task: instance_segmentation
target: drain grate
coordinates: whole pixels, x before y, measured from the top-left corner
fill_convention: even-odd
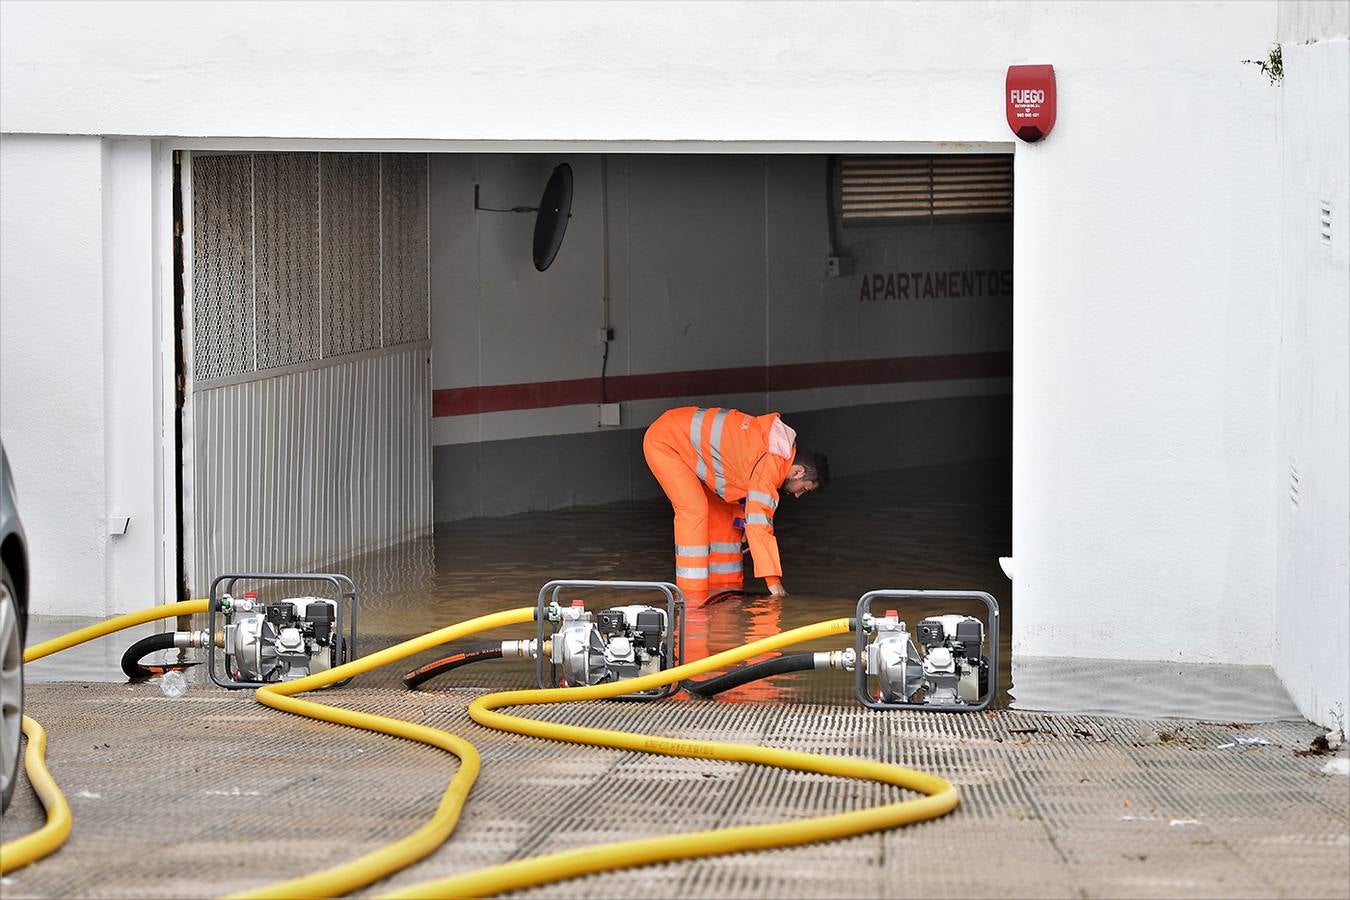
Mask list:
[[[1350,873],[1346,780],[1319,772],[1326,759],[1293,755],[1319,731],[1307,723],[1281,722],[1250,726],[1004,711],[986,715],[942,715],[811,704],[771,705],[693,702],[565,704],[529,709],[531,717],[597,727],[736,741],[880,759],[941,774],[961,787],[964,804],[949,817],[900,830],[799,848],[667,864],[573,880],[525,892],[542,897],[1097,896],[1344,896]],[[51,768],[71,802],[76,826],[60,854],[6,878],[4,896],[197,897],[247,889],[344,861],[412,831],[430,816],[457,763],[432,748],[258,708],[249,695],[198,686],[178,701],[162,697],[154,685],[30,685],[30,711],[49,728]],[[383,688],[349,688],[323,695],[327,702],[443,727],[477,744],[484,767],[455,836],[429,859],[370,889],[374,893],[503,861],[605,841],[838,812],[899,798],[905,793],[882,785],[708,760],[661,757],[539,740],[482,729],[466,717],[471,690],[419,693]],[[3,824],[6,839],[38,826],[42,814],[30,792],[21,786]],[[1271,744],[1218,749],[1238,736],[1263,738]]]

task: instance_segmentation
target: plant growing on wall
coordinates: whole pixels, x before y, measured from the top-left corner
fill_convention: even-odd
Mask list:
[[[1241,60],[1245,64],[1251,64],[1259,66],[1261,72],[1267,76],[1272,86],[1280,83],[1283,77],[1282,48],[1281,44],[1277,42],[1272,45],[1267,58],[1257,60],[1251,59]]]

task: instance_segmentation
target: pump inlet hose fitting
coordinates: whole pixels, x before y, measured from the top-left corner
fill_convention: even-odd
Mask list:
[[[70,808],[47,768],[45,760],[46,734],[36,720],[24,715],[23,732],[29,738],[25,754],[25,772],[45,810],[47,822],[37,831],[0,845],[0,876],[48,856],[60,847],[68,836],[72,824]],[[208,602],[205,598],[152,607],[106,620],[27,648],[24,654],[25,665],[52,654],[123,629],[160,619],[207,612]]]

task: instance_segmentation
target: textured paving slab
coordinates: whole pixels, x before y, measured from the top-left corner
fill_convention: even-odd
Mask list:
[[[674,700],[656,704],[592,703],[531,710],[537,718],[677,736],[713,738],[885,760],[941,774],[960,786],[964,803],[949,817],[905,829],[806,847],[648,867],[569,881],[527,893],[571,897],[1135,897],[1345,897],[1350,891],[1350,781],[1321,771],[1330,757],[1296,755],[1320,730],[1299,721],[1249,725],[1002,711],[984,716],[881,712],[846,706]],[[51,768],[74,808],[74,834],[58,855],[3,879],[4,897],[199,897],[254,887],[350,859],[414,829],[430,815],[457,764],[451,757],[419,745],[281,714],[257,705],[249,695],[196,685],[182,699],[166,699],[155,685],[43,684],[31,686],[29,711],[49,729]],[[351,687],[324,695],[329,702],[444,727],[478,744],[485,766],[456,835],[432,857],[376,887],[376,891],[556,849],[640,836],[838,812],[898,797],[903,793],[883,786],[773,769],[574,746],[488,731],[469,721],[465,709],[475,689],[414,693],[388,688]],[[32,793],[22,784],[2,828],[7,839],[36,827],[42,816]]]

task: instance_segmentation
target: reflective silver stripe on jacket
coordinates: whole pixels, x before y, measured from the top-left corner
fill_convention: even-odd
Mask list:
[[[717,495],[725,500],[726,488],[726,482],[723,461],[720,449],[724,423],[729,411],[725,409],[719,409],[714,415],[712,430],[710,438],[710,446],[714,476],[714,489]]]
[[[677,577],[696,579],[707,579],[709,571],[707,567],[686,567],[676,566],[676,573]]]
[[[760,503],[768,506],[772,509],[776,510],[779,500],[767,494],[756,491],[750,491],[747,496],[747,500]]]
[[[677,545],[675,547],[675,554],[681,556],[691,556],[696,557],[703,556],[707,556],[709,552],[709,545]]]
[[[739,573],[743,571],[743,566],[739,560],[734,562],[719,562],[710,564],[709,568],[709,572],[715,574],[722,574]]]
[[[701,429],[703,418],[707,410],[703,408],[698,408],[691,419],[690,434],[691,444],[695,451],[696,461],[696,474],[700,481],[706,481],[707,471],[701,448]]]
[[[773,521],[772,517],[761,513],[753,513],[746,516],[747,525],[762,525],[773,526]]]
[[[725,553],[740,553],[742,546],[740,543],[719,542],[711,542],[710,547],[712,552]]]

